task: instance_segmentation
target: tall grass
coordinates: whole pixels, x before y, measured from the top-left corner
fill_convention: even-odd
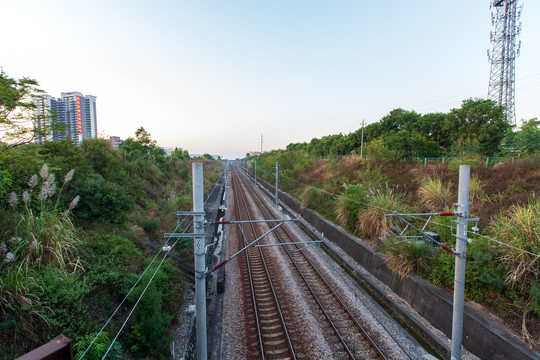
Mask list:
[[[516,286],[521,289],[521,295],[524,299],[520,306],[523,312],[522,325],[522,337],[531,346],[539,346],[540,339],[532,339],[527,328],[528,323],[527,319],[530,312],[540,317],[540,199],[533,194],[533,198],[527,205],[515,205],[503,214],[496,218],[489,232],[500,241],[510,246],[500,246],[500,262],[506,269],[506,282]]]
[[[338,198],[334,209],[336,214],[336,220],[338,224],[349,231],[356,233],[356,220],[359,210],[366,207],[367,197],[365,189],[363,185],[348,185],[345,190],[342,196]]]
[[[37,329],[32,328],[36,317],[41,317],[44,321],[41,305],[36,294],[41,290],[36,287],[33,277],[36,271],[43,265],[52,263],[61,268],[75,270],[79,265],[76,253],[76,246],[79,242],[78,235],[70,218],[70,212],[76,204],[78,198],[74,199],[66,210],[60,209],[54,175],[49,173],[48,169],[45,164],[38,175],[33,175],[27,183],[28,187],[21,196],[13,192],[10,197],[10,211],[14,213],[19,220],[15,227],[5,233],[14,235],[0,242],[0,311],[2,322],[13,318],[25,326],[30,334]],[[65,178],[63,184],[58,193],[62,192],[66,183],[70,181],[73,175],[73,171],[69,171]]]
[[[473,204],[476,203],[483,202],[489,199],[486,194],[484,190],[484,186],[485,184],[477,177],[474,176],[470,178],[469,187],[469,196],[470,200]]]
[[[403,213],[408,211],[408,208],[403,204],[402,199],[404,194],[390,187],[386,183],[385,187],[369,190],[368,199],[369,204],[366,208],[359,211],[357,218],[357,225],[361,234],[370,238],[376,238],[380,236],[385,237],[393,232],[397,231],[397,218],[384,216],[387,214],[397,212]]]
[[[386,262],[390,269],[401,278],[414,274],[423,270],[434,253],[433,246],[429,245],[422,241],[403,241],[400,239],[393,238],[383,242],[382,250],[386,255]]]
[[[443,184],[442,180],[436,177],[428,177],[423,183],[418,190],[418,195],[421,200],[428,209],[435,211],[448,209],[452,206],[454,197],[451,190],[451,184],[450,182]]]
[[[491,234],[502,242],[512,246],[513,247],[501,247],[502,254],[501,261],[508,267],[507,278],[507,282],[512,283],[518,283],[524,288],[531,286],[533,282],[539,283],[540,277],[540,199],[537,197],[525,205],[514,205],[504,214],[496,218],[491,228]]]
[[[328,196],[326,193],[316,187],[312,186],[309,186],[305,188],[300,197],[302,208],[311,207],[317,208],[319,206],[323,204]]]

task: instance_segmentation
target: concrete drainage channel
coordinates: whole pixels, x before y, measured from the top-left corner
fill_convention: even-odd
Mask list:
[[[389,309],[406,324],[406,328],[411,329],[416,338],[421,337],[440,357],[450,358],[450,343],[448,339],[451,335],[452,321],[452,296],[416,276],[400,279],[388,269],[382,256],[364,245],[361,240],[354,237],[309,209],[302,209],[299,201],[280,191],[280,205],[295,217],[299,218],[303,224],[316,238],[320,238],[322,233],[326,234],[328,251],[333,258],[338,260],[345,270],[352,274],[383,302],[385,308]],[[482,359],[539,359],[540,355],[527,347],[517,338],[501,327],[492,319],[486,317],[470,305],[465,305],[463,346]],[[257,178],[258,185],[267,192],[270,197],[274,197],[274,187]]]

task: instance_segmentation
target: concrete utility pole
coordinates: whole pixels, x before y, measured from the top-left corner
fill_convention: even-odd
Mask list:
[[[364,127],[364,118],[362,121],[361,141],[361,149],[360,158],[363,159],[363,143]]]
[[[194,237],[194,251],[196,300],[196,345],[197,359],[202,360],[207,360],[206,316],[206,280],[205,249],[204,236]],[[193,201],[194,221],[193,234],[204,234],[204,204],[203,199],[204,195],[203,184],[203,163],[192,163],[193,181]]]
[[[276,176],[275,193],[275,198],[276,208],[278,208],[278,163],[276,160]]]
[[[469,195],[470,165],[460,165],[459,180],[457,218],[456,251],[454,293],[452,336],[451,360],[461,360],[462,356],[462,337],[463,319],[464,297],[465,275],[467,238],[467,229],[469,210]]]
[[[257,162],[255,159],[255,166],[254,181],[256,187],[257,185]]]

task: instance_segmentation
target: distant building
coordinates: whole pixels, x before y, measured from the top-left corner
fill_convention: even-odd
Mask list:
[[[250,151],[252,152],[248,152],[247,155],[248,156],[257,156],[261,155],[261,152],[257,151]]]
[[[122,146],[124,142],[120,137],[116,136],[110,136],[109,139],[113,147],[113,148],[118,149]]]
[[[97,124],[96,97],[91,95],[84,95],[78,92],[62,92],[60,98],[57,99],[47,94],[39,97],[34,98],[36,116],[38,121],[37,126],[41,129],[46,129],[53,125],[53,131],[46,135],[36,137],[36,143],[42,143],[48,141],[57,141],[68,138],[72,140],[77,145],[81,143],[83,139],[97,137]]]
[[[166,156],[171,156],[172,152],[176,149],[173,147],[162,147],[166,154]]]

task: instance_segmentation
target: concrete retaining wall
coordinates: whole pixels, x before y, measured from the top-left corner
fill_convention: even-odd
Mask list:
[[[324,233],[325,237],[338,246],[362,266],[404,300],[417,312],[434,326],[451,338],[453,302],[452,296],[436,287],[417,277],[413,276],[401,279],[392,273],[385,263],[381,255],[365,245],[362,241],[308,209],[302,209],[299,201],[285,193],[279,191],[279,200],[293,211],[297,213],[320,232]],[[463,346],[481,359],[493,359],[497,360],[508,359],[524,360],[540,358],[540,354],[532,351],[518,339],[470,306],[465,304],[463,335]],[[405,313],[400,313],[404,320],[423,337],[429,335],[417,321]],[[449,358],[448,347],[441,343],[436,339],[428,337],[424,339],[446,358]],[[400,311],[398,306],[392,305],[392,300],[382,294],[376,288],[371,288],[387,299],[383,299],[395,311]],[[258,179],[258,183],[274,195],[275,187]]]

